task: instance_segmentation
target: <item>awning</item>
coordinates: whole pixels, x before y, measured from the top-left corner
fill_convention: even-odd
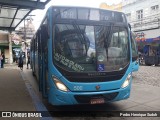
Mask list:
[[[159,36],[155,38],[136,38],[137,43],[138,42],[142,42],[151,43],[153,42],[156,43],[160,43],[160,36]]]
[[[46,4],[51,0],[0,0],[0,30],[6,30],[11,31],[15,30],[16,27],[30,14],[32,10],[39,9],[44,9]]]

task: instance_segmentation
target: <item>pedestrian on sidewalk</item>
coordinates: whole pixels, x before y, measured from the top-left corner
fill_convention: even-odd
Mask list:
[[[27,56],[27,68],[28,70],[28,65],[30,65],[30,55],[28,51]]]
[[[1,62],[1,68],[4,68],[5,56],[3,52],[1,54],[2,57]]]
[[[0,69],[1,67],[1,60],[3,59],[2,55],[0,55]]]
[[[19,66],[20,68],[23,72],[23,60],[22,53],[19,58],[18,64],[18,68]]]

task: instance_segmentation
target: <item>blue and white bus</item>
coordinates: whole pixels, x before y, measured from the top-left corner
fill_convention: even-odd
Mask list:
[[[131,31],[128,24],[124,13],[119,12],[100,9],[80,7],[65,7],[51,6],[48,10],[40,26],[32,40],[31,45],[31,63],[33,75],[35,75],[39,82],[39,88],[42,92],[43,96],[47,98],[49,102],[53,105],[63,105],[86,104],[103,104],[103,103],[121,100],[129,98],[130,94],[131,85],[132,79],[132,64]]]

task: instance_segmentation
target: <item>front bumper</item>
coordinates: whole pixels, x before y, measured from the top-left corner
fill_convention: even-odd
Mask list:
[[[91,99],[96,98],[104,98],[105,102],[105,103],[110,102],[121,100],[129,98],[130,94],[130,86],[127,86],[129,87],[123,89],[119,89],[108,91],[91,92],[65,92],[57,90],[56,91],[51,89],[49,90],[54,91],[55,91],[55,92],[49,95],[49,102],[53,105],[66,105],[83,104],[90,104]]]

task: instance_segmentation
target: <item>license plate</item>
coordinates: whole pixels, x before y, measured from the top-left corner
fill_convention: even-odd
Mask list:
[[[104,98],[93,98],[95,99],[91,99],[90,104],[101,104],[105,103]]]

